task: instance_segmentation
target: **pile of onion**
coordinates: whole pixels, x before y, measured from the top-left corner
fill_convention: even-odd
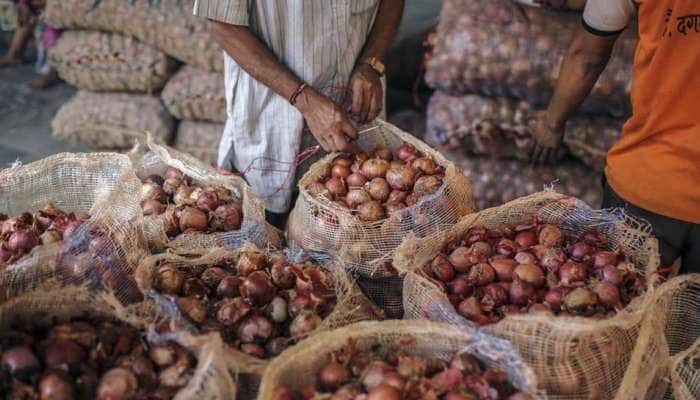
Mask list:
[[[151,346],[145,343],[140,332],[127,325],[106,321],[97,322],[84,319],[54,326],[48,329],[30,326],[3,332],[0,336],[0,390],[7,398],[26,399],[54,399],[58,400],[87,399],[109,400],[114,399],[171,399],[192,377],[195,360],[184,348],[174,343]]]
[[[383,147],[378,147],[370,153],[350,154],[341,154],[333,160],[327,173],[305,188],[312,196],[323,196],[333,201],[340,206],[352,210],[362,221],[372,222],[384,219],[387,215],[417,203],[422,196],[436,193],[443,186],[444,168],[436,163],[430,156],[422,154],[412,144],[404,143],[393,152]]]
[[[282,257],[270,256],[256,250],[243,250],[235,262],[223,263],[202,268],[179,268],[173,264],[165,263],[159,266],[155,286],[162,293],[172,297],[184,315],[203,332],[219,332],[228,344],[252,356],[264,359],[276,356],[289,346],[318,328],[324,318],[330,314],[336,303],[334,285],[330,276],[316,264],[292,264]]]
[[[381,400],[420,399],[461,400],[530,400],[530,396],[516,391],[509,382],[505,373],[488,368],[471,355],[465,354],[455,354],[449,362],[438,358],[426,358],[405,354],[402,350],[411,348],[412,337],[402,337],[394,347],[377,350],[359,351],[353,341],[340,350],[332,353],[327,362],[317,372],[315,385],[308,386],[299,394],[285,386],[276,387],[274,400],[348,399]]]
[[[598,232],[589,232],[580,236],[566,235],[559,227],[550,224],[528,223],[495,230],[479,227],[472,228],[462,237],[445,245],[442,252],[421,268],[421,273],[438,283],[446,292],[450,301],[460,315],[479,324],[495,323],[509,314],[535,312],[552,313],[556,315],[605,318],[613,315],[646,289],[645,279],[623,253],[608,250],[606,237]]]
[[[243,213],[241,204],[231,193],[228,189],[216,185],[201,187],[193,183],[191,178],[173,167],[169,167],[163,176],[157,175],[151,175],[146,178],[143,184],[141,194],[141,203],[143,214],[147,216],[156,215],[163,215],[167,235],[172,238],[182,233],[207,233],[236,231],[241,227],[243,219]]]
[[[6,267],[31,252],[34,247],[62,241],[74,232],[86,221],[90,218],[87,214],[76,212],[67,213],[55,207],[50,203],[36,213],[25,212],[18,216],[12,218],[0,213],[0,268]]]

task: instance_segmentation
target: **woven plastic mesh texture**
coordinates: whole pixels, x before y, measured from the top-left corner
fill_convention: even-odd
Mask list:
[[[195,0],[136,0],[132,1],[116,0],[55,0],[47,2],[44,19],[53,27],[65,29],[95,30],[119,33],[135,37],[142,42],[150,45],[185,63],[207,70],[223,71],[223,62],[222,51],[215,41],[210,38],[206,19],[197,17],[192,14]]]
[[[611,249],[619,249],[648,279],[650,286],[645,295],[638,297],[614,317],[602,320],[557,317],[540,314],[513,315],[483,329],[511,341],[536,373],[544,390],[551,399],[620,399],[643,398],[645,387],[630,387],[626,393],[617,392],[628,371],[652,371],[663,362],[663,338],[659,335],[649,335],[645,341],[640,341],[644,312],[654,293],[655,272],[659,265],[658,242],[651,236],[648,224],[633,219],[620,211],[595,211],[580,201],[554,192],[543,192],[519,199],[499,207],[485,210],[465,217],[435,245],[411,238],[407,239],[397,253],[394,264],[397,269],[409,272],[404,281],[404,302],[405,318],[426,318],[458,324],[472,324],[457,313],[447,299],[446,294],[433,283],[414,272],[439,252],[439,246],[450,238],[456,238],[476,226],[495,228],[527,221],[534,217],[545,223],[558,224],[567,234],[579,234],[594,229],[606,235]],[[637,364],[631,365],[633,359]]]
[[[125,307],[113,296],[105,292],[97,293],[83,286],[67,285],[55,282],[46,282],[33,291],[26,292],[3,303],[0,307],[0,329],[8,329],[14,324],[24,321],[34,324],[52,324],[69,321],[73,318],[88,318],[116,320],[129,324],[145,333],[153,322],[159,318],[152,303],[143,302]],[[215,337],[195,337],[182,333],[172,336],[179,343],[192,352],[197,359],[196,369],[190,381],[177,394],[173,399],[180,400],[196,398],[217,399],[235,399],[236,387],[222,356],[223,343]]]
[[[224,125],[215,123],[186,121],[182,121],[179,123],[173,146],[176,150],[187,153],[193,156],[208,165],[217,165],[218,153],[218,146],[224,130]]]
[[[390,351],[402,337],[409,336],[415,340],[410,346],[400,349],[408,354],[429,357],[436,357],[448,360],[457,352],[463,351],[473,354],[490,367],[502,370],[508,374],[512,383],[519,389],[534,395],[537,393],[536,384],[529,369],[518,362],[518,356],[507,352],[512,350],[507,343],[499,339],[453,326],[425,321],[409,321],[394,320],[379,322],[360,322],[337,330],[321,333],[301,342],[294,348],[282,354],[266,371],[261,384],[258,400],[274,400],[273,392],[279,385],[286,385],[295,390],[302,390],[306,385],[314,384],[317,373],[328,360],[329,354],[347,345],[349,339],[355,340],[358,349],[365,350],[376,345],[380,345],[380,351]]]
[[[394,251],[406,235],[412,233],[426,241],[430,241],[443,230],[452,225],[461,217],[475,210],[470,184],[463,171],[429,146],[407,133],[384,121],[377,120],[375,128],[361,135],[356,143],[364,150],[370,151],[381,145],[393,150],[404,142],[411,143],[421,152],[430,156],[446,170],[442,188],[435,193],[421,198],[417,204],[394,213],[386,219],[370,223],[363,222],[348,209],[344,209],[324,198],[315,198],[304,189],[323,174],[337,154],[331,154],[314,164],[299,182],[300,195],[290,216],[288,226],[288,239],[308,251],[329,256],[347,268],[364,276],[370,277],[391,276],[395,273],[387,269],[384,264],[391,259]]]
[[[188,257],[167,253],[152,256],[144,260],[139,267],[136,274],[136,279],[141,289],[150,297],[155,299],[163,314],[172,318],[180,325],[193,334],[198,333],[198,328],[187,321],[178,308],[171,300],[156,291],[157,267],[166,262],[170,265],[181,270],[200,270],[209,266],[228,262],[235,265],[241,250],[260,250],[251,244],[247,244],[236,250],[229,250],[221,248],[213,248],[192,254]],[[376,318],[376,312],[357,286],[342,269],[330,267],[326,270],[331,273],[335,287],[337,303],[332,312],[324,319],[322,323],[312,336],[319,332],[347,325],[354,322]],[[230,346],[225,346],[225,358],[231,370],[243,374],[261,375],[269,363],[276,363],[277,358],[266,361],[248,355]],[[268,257],[282,257],[283,253],[272,251],[266,251]]]
[[[226,119],[226,100],[224,90],[224,74],[202,70],[188,66],[183,66],[166,84],[161,94],[163,102],[172,115],[181,120],[202,121],[224,123]]]
[[[537,111],[526,102],[503,97],[491,98],[475,95],[451,96],[437,91],[431,98],[428,106],[427,141],[434,144],[444,145],[451,149],[460,149],[472,154],[529,161],[530,151],[534,143],[532,139]],[[597,172],[604,172],[607,152],[619,138],[624,120],[606,117],[578,116],[570,120],[566,127],[564,142],[571,153]]]
[[[143,239],[139,189],[141,184],[134,174],[128,157],[112,153],[70,154],[63,153],[32,163],[0,171],[0,212],[14,217],[24,212],[37,212],[49,203],[67,212],[82,212],[90,215],[90,219],[79,228],[65,241],[39,246],[0,273],[1,289],[0,298],[6,299],[31,289],[49,279],[58,279],[65,283],[90,284],[92,288],[105,286],[117,294],[122,300],[134,301],[140,297],[130,276],[135,269],[136,264],[146,251]]]
[[[158,174],[162,176],[168,167],[174,167],[192,178],[193,184],[202,186],[211,185],[219,185],[229,190],[242,207],[243,219],[241,228],[235,231],[207,234],[181,234],[171,239],[166,234],[164,227],[164,215],[144,217],[144,234],[149,247],[154,250],[162,250],[167,248],[179,253],[184,253],[214,247],[238,248],[248,241],[261,246],[271,246],[280,248],[282,244],[282,233],[266,222],[263,202],[257,198],[249,186],[239,177],[221,174],[209,166],[191,156],[168,147],[159,145],[149,140],[147,144],[138,144],[129,154],[138,177],[143,179],[152,174]]]
[[[69,31],[63,33],[57,43],[49,51],[49,62],[56,69],[63,80],[84,90],[96,91],[151,92],[160,90],[176,69],[176,61],[157,49],[139,42],[134,38],[112,33],[81,31]]]
[[[137,139],[145,139],[145,132],[150,132],[157,141],[167,143],[173,134],[175,121],[163,106],[158,98],[146,95],[121,93],[94,93],[80,90],[77,95],[61,107],[52,122],[53,135],[57,138],[103,150],[126,150],[132,148]]]
[[[391,276],[376,278],[370,278],[358,276],[357,283],[367,297],[378,307],[384,312],[384,316],[388,319],[401,319],[403,316],[403,277],[399,276]]]
[[[580,15],[559,13],[532,7],[525,7],[509,0],[449,0],[444,2],[434,42],[432,57],[427,61],[426,80],[431,87],[454,94],[478,93],[489,96],[508,96],[526,100],[538,107],[545,106],[553,90],[562,57],[580,26]],[[617,42],[609,64],[582,107],[584,111],[621,116],[628,114],[631,108],[628,99],[631,88],[630,75],[633,57],[636,44],[635,29],[628,29]]]

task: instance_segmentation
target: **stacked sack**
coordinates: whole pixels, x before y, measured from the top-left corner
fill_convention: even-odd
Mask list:
[[[618,139],[625,117],[630,113],[631,65],[637,38],[630,29],[620,37],[607,68],[582,106],[581,113],[568,122],[561,156],[565,158],[561,165],[534,167],[527,164],[537,112],[547,106],[557,79],[560,63],[580,24],[580,14],[569,12],[557,12],[534,7],[526,7],[508,0],[486,1],[449,0],[444,3],[439,25],[429,41],[432,49],[427,60],[426,81],[436,91],[429,103],[426,139],[431,144],[443,146],[470,174],[478,204],[482,208],[495,206],[552,185],[563,193],[573,195],[597,206],[601,200],[600,179],[605,166],[605,154]]]
[[[90,0],[54,1],[47,2],[45,17],[48,23],[66,31],[50,53],[50,62],[64,80],[80,89],[76,97],[63,106],[53,122],[54,135],[63,139],[88,145],[97,149],[127,150],[148,131],[156,141],[174,146],[209,163],[215,163],[219,138],[225,121],[225,100],[223,88],[223,66],[221,49],[209,36],[206,20],[193,15],[194,0],[136,1],[105,0],[97,2]],[[176,120],[183,120],[179,127]]]

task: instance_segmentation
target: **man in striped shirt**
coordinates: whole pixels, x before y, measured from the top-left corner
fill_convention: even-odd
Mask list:
[[[367,122],[377,117],[384,103],[382,85],[383,65],[381,61],[398,27],[403,10],[403,0],[196,0],[194,14],[210,19],[213,37],[225,51],[225,84],[228,118],[220,145],[218,161],[221,167],[240,170],[259,196],[266,200],[268,211],[282,214],[288,211],[293,193],[298,156],[305,146],[317,141],[325,151],[353,151],[357,132],[344,108],[338,104],[349,88],[352,92],[351,111],[359,122]],[[304,134],[306,126],[310,134]]]

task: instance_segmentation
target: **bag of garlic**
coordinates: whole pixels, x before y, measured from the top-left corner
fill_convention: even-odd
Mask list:
[[[475,155],[486,155],[499,158],[513,158],[523,161],[529,161],[530,151],[533,145],[532,135],[537,111],[525,101],[519,101],[504,97],[491,98],[477,95],[452,96],[436,91],[428,104],[427,141],[432,144],[443,145],[450,149],[461,149]],[[566,127],[564,142],[569,151],[575,156],[597,172],[604,172],[608,150],[618,141],[624,120],[606,117],[579,116],[570,120]]]
[[[132,148],[137,140],[145,138],[145,133],[149,132],[158,142],[169,142],[173,133],[175,121],[163,106],[159,98],[147,95],[120,93],[94,93],[80,90],[74,97],[60,108],[52,122],[53,136],[74,143],[84,144],[96,149],[107,150],[126,150]]]
[[[185,65],[167,82],[161,94],[163,102],[172,115],[181,120],[202,121],[221,123],[226,122],[226,99],[223,85],[224,77],[222,73],[205,71]]]
[[[209,165],[217,165],[218,153],[218,146],[224,130],[224,124],[211,123],[207,122],[197,122],[184,120],[179,123],[173,146],[177,150],[191,155]]]
[[[393,265],[405,273],[404,298],[405,318],[427,318],[466,326],[482,325],[485,331],[512,342],[539,379],[542,388],[552,399],[618,399],[643,398],[647,388],[641,385],[620,389],[630,373],[652,370],[663,361],[663,337],[657,334],[641,338],[645,316],[651,302],[658,278],[656,271],[659,266],[658,243],[652,236],[650,226],[625,215],[621,210],[595,211],[577,199],[551,192],[542,192],[490,209],[466,216],[439,241],[426,243],[416,238],[407,238],[397,252]]]
[[[140,41],[152,46],[185,63],[202,69],[214,71],[223,71],[222,49],[210,38],[207,20],[193,15],[194,0],[135,0],[131,1],[117,0],[61,0],[47,2],[44,17],[51,26],[66,30],[94,30],[119,33],[124,35],[133,36]]]
[[[150,93],[160,90],[177,68],[177,62],[151,46],[140,43],[134,38],[118,34],[89,31],[69,31],[62,34],[55,46],[51,47],[49,53],[49,61],[63,80],[83,90],[98,91],[108,91],[137,92]]]
[[[64,285],[60,283],[48,283],[0,304],[0,338],[3,368],[0,391],[9,398],[88,398],[105,399],[109,398],[208,399],[217,398],[224,399],[235,398],[236,387],[222,356],[223,342],[213,335],[196,337],[183,333],[163,333],[166,328],[159,324],[152,304],[144,302],[124,307],[116,297],[106,292],[95,293],[84,286]]]
[[[156,300],[164,315],[172,318],[173,323],[192,333],[201,334],[218,333],[227,344],[224,354],[230,369],[242,374],[261,375],[268,363],[301,338],[358,321],[377,318],[377,313],[356,285],[341,268],[322,267],[293,252],[265,251],[249,243],[236,250],[213,248],[191,253],[188,257],[167,253],[151,256],[144,260],[137,270],[136,279],[140,287],[146,295]]]
[[[537,398],[538,394],[535,377],[510,344],[502,340],[482,333],[428,321],[412,321],[392,320],[380,322],[360,322],[338,329],[321,333],[301,342],[294,348],[285,352],[265,371],[260,388],[259,400],[291,399],[295,393],[314,394],[319,398],[359,398],[367,392],[367,399],[500,399],[525,400]]]
[[[68,154],[62,153],[25,165],[0,170],[0,245],[0,280],[2,284],[0,299],[4,301],[48,279],[54,279],[67,283],[88,281],[95,286],[118,290],[125,302],[137,301],[140,296],[131,277],[137,263],[146,252],[142,234],[142,221],[139,196],[140,182],[134,174],[127,156],[111,153]]]
[[[146,144],[139,143],[129,154],[137,175],[143,182],[140,192],[144,217],[144,234],[149,247],[155,251],[169,249],[180,254],[215,247],[237,248],[249,241],[260,246],[280,248],[282,243],[281,232],[266,222],[263,202],[259,200],[243,179],[232,175],[224,175],[191,156],[153,142],[149,136]]]
[[[456,222],[459,218],[475,210],[469,181],[462,170],[420,140],[382,120],[376,120],[373,125],[362,130],[356,144],[367,153],[356,155],[333,153],[314,164],[299,182],[300,194],[290,215],[287,230],[288,239],[308,251],[320,257],[330,257],[352,271],[371,278],[395,275],[394,271],[386,265],[403,238],[411,232],[430,242],[440,231]]]
[[[426,64],[426,81],[433,88],[456,95],[478,93],[489,96],[507,96],[525,100],[537,107],[545,107],[553,90],[562,57],[580,27],[580,14],[565,14],[534,7],[525,7],[509,0],[449,0],[444,2],[431,56]],[[620,117],[629,114],[631,108],[629,103],[631,67],[637,40],[635,29],[628,29],[618,40],[607,68],[582,106],[586,112]]]

